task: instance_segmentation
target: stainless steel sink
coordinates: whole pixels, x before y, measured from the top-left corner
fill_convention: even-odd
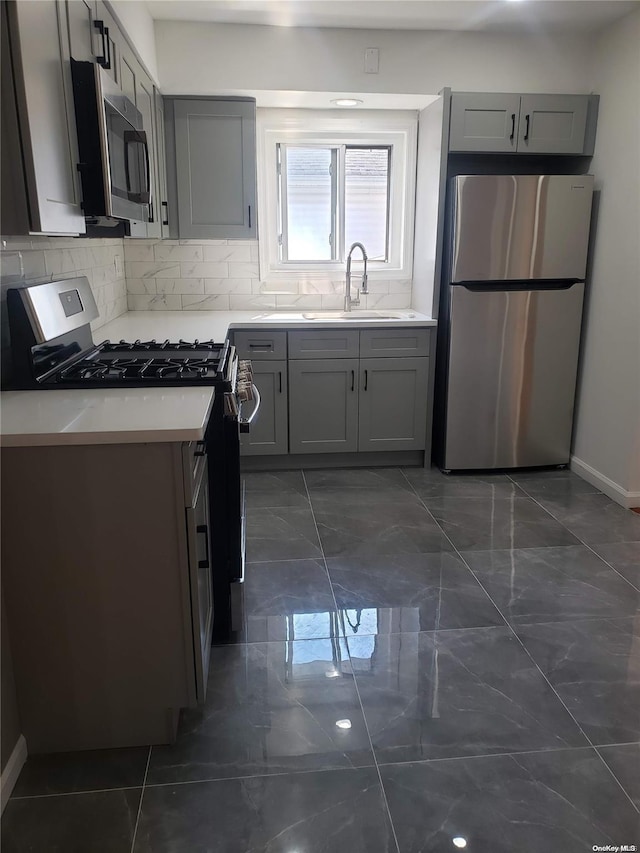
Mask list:
[[[374,311],[362,311],[356,310],[351,312],[335,311],[306,313],[302,314],[305,320],[336,320],[356,322],[361,320],[376,319],[403,319],[402,315],[396,312]]]

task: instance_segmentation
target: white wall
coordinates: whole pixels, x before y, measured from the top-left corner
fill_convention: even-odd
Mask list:
[[[232,93],[241,90],[288,90],[401,93],[438,93],[445,85],[457,90],[541,92],[589,92],[592,39],[584,36],[522,36],[510,34],[338,29],[309,29],[165,21],[156,21],[155,25],[161,89],[166,94],[209,94]],[[363,57],[365,47],[378,47],[380,51],[380,70],[378,74],[364,74]]]
[[[153,79],[158,82],[158,70],[154,26],[154,22],[144,0],[109,0],[109,4]]]
[[[592,166],[600,199],[592,272],[585,322],[584,345],[576,420],[574,451],[578,470],[589,475],[591,469],[614,484],[610,489],[622,503],[640,506],[640,91],[640,10],[607,29],[598,39],[593,59],[592,88],[601,95],[596,148]]]

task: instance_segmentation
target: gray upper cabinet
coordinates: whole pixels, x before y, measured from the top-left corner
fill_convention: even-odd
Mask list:
[[[289,389],[290,395],[289,418],[289,444],[291,454],[353,452],[358,450],[358,359],[336,359],[289,360]]]
[[[217,98],[213,99],[173,100],[174,116],[178,222],[178,234],[180,238],[203,239],[256,238],[256,215],[255,101],[251,99],[236,100]]]
[[[94,35],[97,31],[95,27],[95,22],[97,18],[97,12],[95,0],[66,0],[66,9],[68,22],[71,51],[72,58],[78,61],[95,61],[97,55],[102,55],[95,52],[99,42],[101,47],[100,35],[94,43]]]
[[[283,455],[288,453],[288,398],[287,365],[286,361],[253,361],[253,380],[261,396],[260,410],[249,432],[241,436],[241,455]]]
[[[587,120],[589,100],[587,96],[553,95],[522,95],[520,107],[520,122],[518,134],[518,151],[532,153],[552,153],[579,154],[583,153]]]
[[[452,93],[449,150],[453,152],[501,152],[551,154],[593,154],[598,95],[551,95],[539,94],[525,95],[505,93]]]
[[[93,42],[96,60],[113,80],[120,85],[121,49],[126,43],[117,23],[102,0],[96,0]],[[72,4],[77,0],[71,0]]]
[[[365,358],[360,360],[360,382],[358,436],[358,451],[391,451],[420,450],[425,448],[426,432],[428,369],[429,359],[424,357],[391,357],[387,358]]]
[[[67,18],[67,4],[62,0],[2,3],[2,85],[3,119],[12,114],[15,120],[10,124],[3,120],[2,139],[3,178],[11,171],[15,173],[7,187],[3,179],[2,195],[3,233],[79,234],[86,232],[77,169],[77,142],[70,65],[69,24]]]
[[[159,91],[155,88],[155,141],[157,153],[157,170],[158,174],[157,199],[157,214],[160,220],[161,234],[162,239],[170,237],[169,209],[168,198],[166,162],[165,133],[164,100]]]
[[[449,149],[453,151],[494,152],[515,152],[517,147],[520,98],[519,94],[453,93],[451,101],[450,140]]]

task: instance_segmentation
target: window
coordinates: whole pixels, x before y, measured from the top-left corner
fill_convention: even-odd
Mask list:
[[[370,279],[411,279],[417,133],[417,119],[415,113],[396,111],[361,112],[258,109],[258,199],[260,230],[260,276],[263,281],[284,282],[302,278],[342,278],[349,246],[360,241],[368,251]]]
[[[304,146],[277,143],[279,250],[279,259],[284,263],[343,261],[350,246],[357,241],[365,245],[370,260],[388,262],[388,255],[391,146],[368,147],[348,145],[337,147]]]

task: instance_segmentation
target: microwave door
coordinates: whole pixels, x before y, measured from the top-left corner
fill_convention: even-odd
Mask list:
[[[128,195],[128,199],[136,204],[150,205],[151,201],[150,184],[150,164],[147,137],[145,131],[135,130],[127,130],[124,135],[124,152],[125,174]]]

